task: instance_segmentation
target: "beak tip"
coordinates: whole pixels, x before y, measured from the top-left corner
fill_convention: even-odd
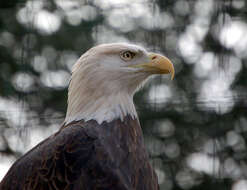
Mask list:
[[[171,80],[175,79],[174,78],[174,74],[171,75]]]
[[[175,70],[173,64],[171,63],[172,68],[171,68],[170,72],[171,76],[171,80],[173,80],[175,76]]]

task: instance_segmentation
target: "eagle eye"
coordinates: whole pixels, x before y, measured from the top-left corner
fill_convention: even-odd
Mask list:
[[[129,61],[134,58],[135,55],[136,54],[130,51],[125,51],[121,53],[120,54],[121,59],[123,59],[125,61]]]

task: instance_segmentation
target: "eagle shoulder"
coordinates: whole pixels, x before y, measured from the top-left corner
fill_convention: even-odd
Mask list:
[[[33,190],[37,189],[41,190],[60,189],[58,190],[67,189],[71,189],[76,180],[80,177],[82,171],[87,165],[94,152],[94,142],[97,137],[92,135],[90,136],[85,132],[85,128],[80,125],[71,125],[73,126],[68,126],[40,143],[26,154],[16,161],[14,165],[10,169],[0,184],[0,190]]]

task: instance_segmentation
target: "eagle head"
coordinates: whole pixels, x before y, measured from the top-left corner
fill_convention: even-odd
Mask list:
[[[137,117],[136,111],[133,102],[133,96],[136,91],[144,82],[147,78],[153,74],[171,74],[171,78],[173,79],[175,71],[172,63],[168,58],[159,54],[148,52],[143,48],[137,45],[122,43],[112,43],[99,45],[90,49],[80,57],[73,67],[72,71],[72,75],[69,87],[67,112],[65,122],[68,123],[79,120],[83,120],[87,121],[92,119],[96,120],[99,124],[105,121],[109,122],[118,118],[122,119],[129,114],[133,118]]]

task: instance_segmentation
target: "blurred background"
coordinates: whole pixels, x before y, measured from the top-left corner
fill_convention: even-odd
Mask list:
[[[160,52],[170,58],[175,65],[176,74],[175,79],[171,82],[167,76],[157,76],[151,80],[136,94],[134,99],[144,132],[145,140],[150,156],[150,160],[157,173],[161,190],[206,190],[210,189],[225,190],[247,190],[247,152],[246,148],[247,126],[247,2],[242,0],[102,0],[9,0],[0,2],[0,181],[14,161],[32,147],[51,134],[58,130],[64,118],[66,110],[67,92],[71,68],[80,55],[94,45],[112,42],[128,42],[141,45],[151,51]]]

